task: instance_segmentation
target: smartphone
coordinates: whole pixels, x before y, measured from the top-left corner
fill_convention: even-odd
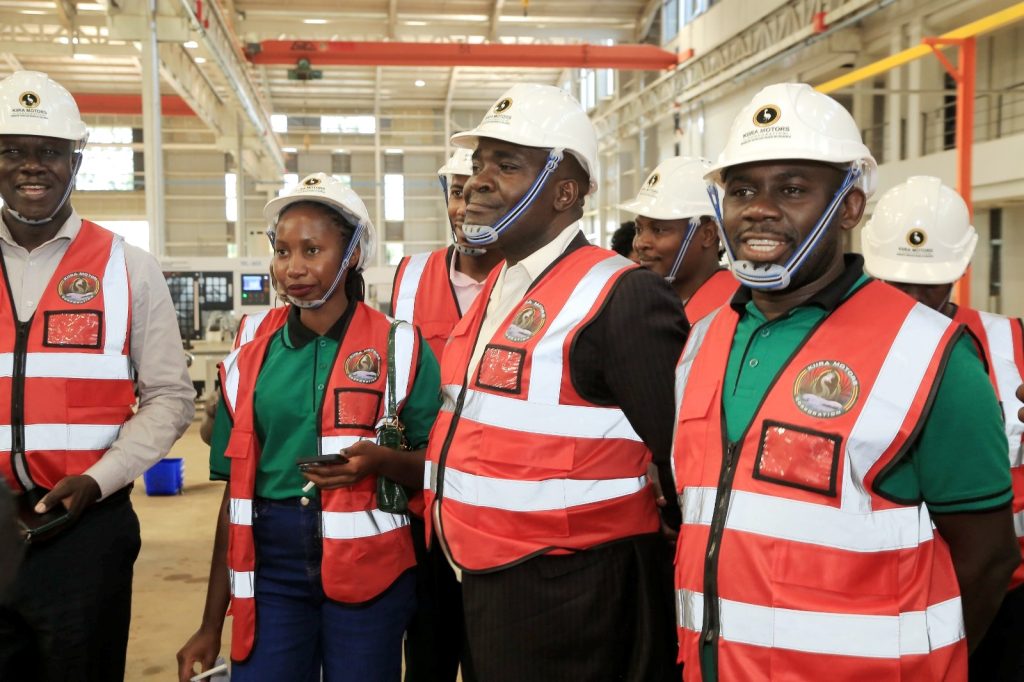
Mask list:
[[[326,464],[343,464],[348,462],[348,458],[340,454],[326,455],[300,458],[295,462],[300,469],[306,469]]]
[[[18,496],[18,508],[19,524],[22,536],[26,542],[38,542],[55,535],[57,530],[69,522],[71,517],[60,501],[44,514],[39,514],[34,511],[34,506],[46,494],[42,490],[37,488]]]

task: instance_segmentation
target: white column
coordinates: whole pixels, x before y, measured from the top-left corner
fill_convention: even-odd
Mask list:
[[[149,0],[146,15],[147,28],[140,44],[140,61],[142,69],[142,86],[145,192],[146,215],[149,227],[151,253],[158,257],[165,255],[164,250],[166,226],[165,219],[165,200],[162,145],[162,110],[160,92],[159,60],[157,46],[156,0]]]

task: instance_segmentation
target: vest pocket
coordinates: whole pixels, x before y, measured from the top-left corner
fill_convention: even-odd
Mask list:
[[[383,392],[378,390],[355,388],[345,389],[340,388],[334,390],[334,411],[336,428],[349,428],[370,431],[374,430],[379,416],[382,412],[382,406]]]
[[[753,478],[833,497],[837,496],[837,477],[842,438],[838,435],[810,430],[779,422],[764,420],[757,455],[754,465]]]

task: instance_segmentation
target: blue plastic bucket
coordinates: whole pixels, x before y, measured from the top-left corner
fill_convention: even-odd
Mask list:
[[[143,475],[146,494],[150,496],[165,495],[175,495],[180,493],[183,487],[184,467],[184,460],[180,458],[174,458],[168,457],[158,462]]]

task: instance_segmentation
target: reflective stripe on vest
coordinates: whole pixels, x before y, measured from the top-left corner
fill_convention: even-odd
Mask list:
[[[415,301],[421,278],[431,253],[427,252],[413,255],[409,257],[397,287],[398,294],[394,306],[394,319],[404,320],[414,324]]]
[[[26,353],[25,378],[64,378],[129,380],[133,378],[130,360],[127,355],[102,355],[72,352],[66,353]],[[0,377],[13,377],[14,353],[0,353]]]
[[[229,569],[229,577],[231,596],[237,599],[254,599],[254,571],[237,571]]]
[[[751,604],[725,599],[718,600],[723,639],[755,646],[785,649],[825,655],[897,659],[904,656],[926,655],[931,651],[960,642],[964,637],[961,599],[957,597],[927,607],[925,611],[904,612],[895,616],[813,612]],[[700,631],[704,612],[704,599],[701,593],[681,589],[677,594],[678,627]]]
[[[469,474],[448,468],[445,473],[445,497],[469,505],[494,508],[517,512],[551,511],[600,502],[638,493],[647,486],[647,476],[630,478],[590,480],[568,479],[551,479],[540,481],[510,480]],[[432,473],[434,469],[428,462],[425,468],[425,485],[436,492],[436,480]]]
[[[25,448],[26,452],[39,451],[86,451],[105,450],[115,441],[123,424],[26,424],[25,429]],[[0,451],[10,451],[12,443],[12,427],[8,425],[0,425]]]
[[[555,404],[542,404],[475,390],[468,389],[460,417],[491,426],[541,435],[562,436],[576,438],[619,438],[640,442],[640,438],[620,409],[596,406]],[[451,411],[460,391],[461,386],[447,385],[443,387],[447,411]]]
[[[394,514],[374,509],[357,512],[331,512],[325,511],[321,513],[322,537],[326,539],[341,540],[349,540],[372,537],[385,534],[399,529],[409,525],[409,517],[405,514]]]

